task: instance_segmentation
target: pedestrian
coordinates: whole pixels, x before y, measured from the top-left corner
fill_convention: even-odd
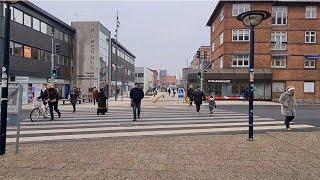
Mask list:
[[[95,87],[93,94],[93,98],[94,106],[95,106],[99,93],[97,89]]]
[[[281,104],[281,112],[284,117],[285,115],[285,120],[284,124],[285,124],[287,132],[292,130],[290,127],[290,122],[295,118],[296,114],[296,101],[294,97],[295,88],[293,86],[289,86],[286,90],[286,92],[282,93],[279,99],[279,101]]]
[[[173,89],[173,97],[175,97],[176,92],[174,87]]]
[[[168,90],[169,95],[170,97],[171,91],[170,87]]]
[[[38,97],[41,98],[42,98],[48,101],[48,103],[50,111],[51,120],[54,120],[54,116],[53,111],[54,109],[58,114],[59,119],[61,116],[61,114],[59,110],[58,109],[58,103],[59,95],[57,91],[50,82],[48,85],[47,83],[47,89],[43,92],[43,96]]]
[[[199,86],[198,86],[196,91],[195,91],[193,99],[194,99],[194,102],[196,106],[197,115],[199,116],[200,115],[199,111],[200,113],[200,107],[202,103],[202,101],[205,101],[206,99],[204,93],[201,91]]]
[[[97,115],[101,115],[99,114],[105,115],[105,114],[107,110],[107,101],[108,97],[105,94],[103,88],[101,88],[99,93],[98,94],[97,101],[98,107],[97,111]]]
[[[72,92],[70,94],[70,103],[72,104],[73,108],[73,113],[77,112],[76,111],[76,105],[78,101],[79,97],[79,92],[78,94],[77,88],[73,88]]]
[[[213,111],[216,107],[216,104],[215,99],[213,95],[211,95],[208,101],[209,103],[209,107],[210,115],[213,115]]]
[[[187,97],[189,98],[190,106],[192,106],[194,94],[194,89],[193,91],[192,85],[191,85],[187,93]]]
[[[137,121],[136,120],[138,114],[138,119],[140,119],[141,105],[141,101],[144,97],[144,94],[142,89],[140,88],[138,83],[135,83],[135,87],[131,89],[130,93],[131,105],[133,109],[133,114],[134,118],[133,121]]]

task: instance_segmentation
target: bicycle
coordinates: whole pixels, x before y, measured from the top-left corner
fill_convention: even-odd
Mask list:
[[[31,111],[30,116],[30,120],[33,122],[35,122],[39,120],[40,116],[43,116],[43,118],[47,118],[48,117],[50,112],[49,111],[49,107],[47,102],[45,105],[42,100],[37,100],[37,103],[35,104],[35,108]],[[44,108],[43,106],[44,105]]]

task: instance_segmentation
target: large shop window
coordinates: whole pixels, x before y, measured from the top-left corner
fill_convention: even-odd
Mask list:
[[[40,31],[40,21],[38,19],[34,18],[33,19],[33,29],[39,31]]]
[[[304,82],[304,93],[314,93],[315,91],[315,89],[314,82]]]
[[[308,69],[315,69],[316,65],[315,67],[316,61],[316,59],[314,58],[307,58],[305,59],[305,63],[304,67]]]
[[[273,58],[272,56],[271,67],[272,68],[286,68],[286,65],[287,57],[281,57],[283,56],[277,57],[279,56],[274,56]]]
[[[232,67],[248,67],[249,65],[249,55],[233,55],[232,58]]]
[[[27,46],[24,46],[24,57],[27,58],[31,58],[31,47]]]
[[[271,37],[272,46],[272,50],[287,50],[287,32],[280,32],[274,31],[276,32],[272,32]]]
[[[14,7],[13,16],[13,20],[18,23],[23,24],[23,12],[15,8]]]
[[[36,48],[32,47],[31,52],[31,58],[36,60],[40,60],[40,50]]]
[[[13,47],[12,55],[17,56],[23,56],[23,48],[22,44],[21,44],[14,42],[12,43]]]
[[[250,4],[248,3],[241,3],[243,4],[238,3],[237,4],[233,4],[232,13],[233,16],[237,16],[242,13],[249,11],[250,11]]]
[[[276,6],[272,7],[272,24],[275,25],[286,25],[287,23],[287,7],[285,6]]]
[[[276,93],[280,93],[284,92],[286,88],[285,87],[285,82],[273,82],[272,85],[272,92]]]

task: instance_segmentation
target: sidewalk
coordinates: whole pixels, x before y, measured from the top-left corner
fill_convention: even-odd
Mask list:
[[[198,136],[158,137],[118,138],[95,140],[85,140],[69,142],[42,143],[32,144],[22,144],[20,154],[14,154],[14,145],[9,145],[7,155],[0,157],[0,179],[117,179],[231,179],[279,179],[283,180],[302,179],[320,179],[320,131],[313,132],[287,132],[260,134],[255,134],[255,141],[251,142],[247,141],[247,135],[235,135],[213,136],[208,135]]]

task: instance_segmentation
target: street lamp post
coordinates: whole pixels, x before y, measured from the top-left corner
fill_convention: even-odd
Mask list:
[[[256,11],[248,11],[238,15],[237,18],[240,22],[241,20],[245,26],[250,28],[250,48],[249,69],[249,118],[249,135],[248,139],[249,141],[253,141],[253,112],[254,86],[254,28],[259,25],[262,21],[268,19],[271,15],[269,12],[265,11],[258,10]]]
[[[1,74],[2,80],[2,84],[1,105],[1,109],[0,140],[0,155],[4,155],[5,154],[6,146],[6,138],[7,120],[8,96],[8,92],[9,72],[10,74],[9,67],[9,63],[10,65],[9,59],[10,49],[9,51],[10,43],[10,31],[11,11],[10,6],[13,4],[17,3],[19,1],[4,1],[5,4],[6,2],[5,17],[5,24],[3,42],[3,59],[2,76]]]

